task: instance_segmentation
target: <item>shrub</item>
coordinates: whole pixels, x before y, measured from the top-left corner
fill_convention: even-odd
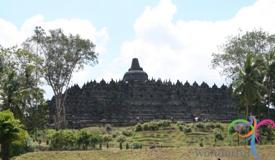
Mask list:
[[[109,148],[109,142],[112,141],[112,136],[110,135],[104,135],[103,138],[103,142],[106,143],[106,148]]]
[[[204,141],[202,137],[200,140],[199,146],[200,144],[200,147],[203,147],[204,146],[203,141]]]
[[[141,149],[142,147],[142,143],[133,143],[132,145],[132,149]]]
[[[118,143],[119,141],[119,145],[120,149],[124,148],[122,146],[124,145],[122,145],[126,140],[127,139],[123,136],[119,136],[117,140]]]
[[[171,121],[169,120],[164,120],[154,121],[156,120],[148,122],[147,122],[141,125],[137,124],[139,125],[137,125],[135,130],[138,131],[144,130],[145,131],[155,131],[160,129],[158,128],[165,128],[171,126]]]
[[[207,122],[206,127],[208,130],[216,128],[214,127],[216,126],[212,123],[208,123]]]
[[[139,122],[135,127],[135,131],[137,132],[142,131],[142,126]]]
[[[128,136],[126,137],[132,136],[132,131],[128,130],[123,130],[122,133],[124,136]]]
[[[181,125],[177,125],[179,130],[182,131],[183,131],[183,126]]]
[[[83,130],[82,129],[79,133],[77,140],[78,149],[79,148],[81,148],[85,150],[87,149],[90,143],[90,140],[91,136],[87,131]]]
[[[183,127],[183,131],[186,135],[186,133],[191,133],[192,131],[193,130],[189,127]]]
[[[202,123],[198,123],[197,122],[196,127],[200,129],[204,129],[204,124]]]
[[[11,156],[16,156],[27,152],[31,152],[34,151],[34,147],[32,142],[33,140],[27,135],[20,135],[20,137],[25,137],[21,139],[21,138],[13,142],[12,143],[10,147],[10,152]],[[18,133],[21,134],[26,134],[24,133]]]
[[[105,127],[106,132],[109,133],[112,131],[112,126],[110,124],[106,124]]]
[[[161,120],[157,122],[159,127],[163,128],[170,127],[172,122],[171,120]]]
[[[220,123],[216,123],[215,126],[215,128],[223,129],[223,127]]]
[[[71,130],[61,130],[54,133],[55,134],[51,137],[50,144],[50,149],[59,150],[70,150],[75,148],[76,146],[77,138],[75,133]]]
[[[215,129],[214,134],[215,141],[218,140],[223,140],[224,138],[220,129]]]

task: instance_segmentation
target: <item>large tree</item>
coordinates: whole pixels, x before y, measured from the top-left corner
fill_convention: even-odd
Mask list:
[[[18,118],[29,128],[33,128],[32,124],[37,121],[30,120],[33,114],[33,110],[41,109],[40,107],[44,106],[45,102],[43,98],[43,90],[39,87],[41,83],[40,77],[41,71],[38,65],[40,59],[36,56],[25,50],[14,47],[12,48],[0,48],[0,58],[1,62],[0,77],[0,93],[1,101],[0,108],[1,110],[10,109],[15,115]],[[39,118],[42,119],[41,115],[46,114],[42,113]],[[36,126],[42,126],[40,124]]]
[[[93,65],[97,63],[97,55],[95,52],[95,47],[94,43],[87,39],[83,39],[78,35],[65,35],[61,29],[50,30],[47,34],[42,27],[36,27],[34,35],[25,42],[25,47],[31,50],[41,57],[42,57],[43,61],[41,65],[44,70],[44,74],[43,75],[49,86],[50,85],[54,93],[55,103],[55,109],[56,113],[55,118],[55,126],[57,129],[66,127],[65,108],[64,104],[66,97],[66,91],[69,86],[73,73],[88,64]]]
[[[261,91],[266,89],[264,87],[261,83],[262,78],[261,77],[261,71],[260,71],[258,62],[255,57],[251,54],[249,54],[251,53],[247,54],[245,63],[243,68],[239,68],[238,77],[234,82],[233,80],[233,85],[235,88],[234,92],[240,99],[241,104],[246,107],[245,108],[245,114],[247,118],[253,103],[259,102],[262,97],[261,92]]]
[[[235,36],[229,38],[227,41],[221,48],[222,49],[220,53],[214,53],[213,56],[212,62],[213,68],[218,68],[223,69],[221,73],[231,80],[235,80],[239,74],[239,68],[244,68],[245,63],[247,55],[248,54],[252,54],[252,56],[257,55],[267,55],[274,51],[275,51],[275,35],[270,35],[269,33],[259,30],[254,30],[256,31],[247,32],[244,34],[239,34]]]
[[[242,103],[246,108],[251,106],[254,102],[255,94],[260,93],[261,99],[257,103],[259,104],[265,102],[264,106],[268,107],[268,116],[269,114],[269,108],[271,105],[272,99],[272,95],[274,91],[274,69],[275,35],[259,30],[257,31],[247,32],[244,34],[239,34],[236,36],[230,37],[226,43],[222,47],[222,52],[213,54],[212,64],[214,68],[219,68],[222,70],[222,74],[227,76],[227,77],[233,84],[233,88],[234,90],[238,88],[239,91],[235,91],[241,100],[244,100],[245,96],[246,101],[250,100],[250,102]],[[253,93],[245,92],[253,89],[249,87],[256,87],[255,89],[258,91]],[[257,90],[261,84],[261,86],[265,86],[266,89]],[[255,79],[255,72],[259,72],[260,75],[257,75],[258,79]],[[252,86],[256,82],[260,84],[260,85]],[[242,94],[240,94],[239,90],[243,90]],[[245,81],[245,79],[249,79],[249,81]]]

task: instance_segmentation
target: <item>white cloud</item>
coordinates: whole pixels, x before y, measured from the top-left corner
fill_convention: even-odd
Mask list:
[[[106,48],[106,43],[108,42],[109,38],[107,31],[105,27],[98,29],[88,20],[74,19],[59,19],[51,21],[46,21],[42,15],[37,15],[26,20],[20,28],[9,22],[0,18],[0,44],[5,47],[8,47],[16,45],[20,46],[22,42],[32,35],[33,35],[33,31],[36,26],[40,26],[46,30],[61,28],[66,34],[70,33],[74,35],[79,34],[82,38],[89,39],[96,44],[96,52],[100,53],[99,57],[105,52]],[[92,79],[91,71],[92,69],[91,67],[87,67],[83,70],[73,74],[72,83],[77,83],[81,85],[86,82],[90,79]],[[49,87],[45,86],[44,88],[46,92],[46,98],[51,98],[52,92]]]
[[[225,83],[225,79],[215,70],[211,69],[211,56],[213,52],[217,52],[218,46],[224,43],[227,37],[232,35],[236,35],[240,30],[247,31],[260,28],[271,33],[275,33],[275,23],[274,19],[275,15],[275,4],[274,0],[259,0],[252,5],[241,9],[233,18],[227,20],[217,21],[200,21],[196,20],[190,21],[180,20],[182,19],[175,20],[173,19],[176,12],[176,6],[169,0],[161,0],[157,6],[147,6],[142,14],[138,17],[134,26],[135,34],[135,38],[124,42],[121,47],[121,52],[115,61],[119,65],[129,66],[132,57],[138,57],[143,68],[148,73],[150,77],[166,79],[170,79],[174,81],[178,79],[182,81],[197,81],[200,83],[204,81],[211,85],[216,82],[219,85]]]
[[[72,83],[82,84],[92,79],[99,80],[103,78],[109,80],[110,78],[119,79],[123,78],[123,73],[129,68],[132,57],[139,57],[142,68],[147,72],[150,77],[175,80],[187,81],[191,82],[196,81],[200,82],[205,81],[211,85],[214,83],[220,84],[225,82],[223,77],[215,70],[211,69],[211,54],[217,51],[217,47],[225,42],[227,37],[236,34],[240,29],[246,31],[260,28],[271,33],[275,33],[275,23],[274,19],[275,15],[275,4],[274,0],[259,0],[252,5],[241,9],[230,19],[218,21],[203,21],[197,20],[187,21],[180,19],[174,19],[177,9],[175,5],[169,0],[160,0],[159,4],[155,6],[147,6],[138,18],[133,26],[135,36],[132,40],[124,41],[121,45],[120,54],[108,64],[108,55],[104,55],[105,59],[101,57],[102,53],[106,52],[106,44],[109,39],[108,33],[106,28],[96,28],[92,23],[87,20],[73,19],[59,19],[51,21],[47,21],[40,15],[32,17],[26,21],[20,28],[9,22],[0,18],[0,44],[6,46],[19,44],[32,34],[34,26],[39,25],[46,29],[62,28],[65,33],[79,34],[84,38],[88,38],[95,42],[97,46],[97,50],[100,54],[99,60],[99,64],[94,67],[87,67],[78,73],[74,73]],[[49,98],[52,94],[49,88],[46,88],[46,97]]]

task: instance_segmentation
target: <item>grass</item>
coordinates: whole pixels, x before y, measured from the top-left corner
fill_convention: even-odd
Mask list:
[[[21,156],[15,158],[15,160],[217,160],[217,158],[221,158],[223,160],[251,160],[254,158],[247,158],[250,152],[249,148],[246,148],[242,146],[236,147],[232,147],[226,146],[228,147],[190,147],[168,148],[149,149],[129,150],[123,150],[115,149],[87,151],[56,151],[38,152],[28,153]],[[273,160],[275,156],[275,146],[263,145],[257,147],[257,151],[261,158],[261,160]]]
[[[106,131],[104,127],[90,127],[85,129],[92,132],[96,132],[102,134],[108,134],[113,136],[112,140],[109,144],[111,148],[107,149],[104,143],[102,150],[77,151],[41,151],[24,154],[15,158],[17,160],[217,160],[219,157],[222,160],[252,160],[247,158],[250,152],[249,147],[244,148],[244,143],[241,139],[238,143],[238,138],[234,138],[232,143],[229,140],[227,134],[228,123],[210,122],[200,122],[198,123],[190,123],[180,124],[184,128],[191,128],[192,131],[184,132],[184,129],[180,130],[178,123],[173,123],[168,127],[153,131],[135,131],[135,126],[121,127],[112,127],[111,131]],[[261,160],[275,160],[275,135],[275,130],[273,130],[273,141],[267,141],[266,136],[262,136],[263,143],[264,145],[257,145],[257,151],[261,158]],[[123,150],[119,150],[119,144],[116,139],[122,135],[126,136],[126,141],[123,145]],[[142,149],[125,149],[126,144],[130,146],[135,143],[139,143],[142,144]],[[217,130],[222,134],[223,138],[219,140],[215,139],[215,134]],[[234,156],[226,156],[225,153],[231,153],[235,154],[242,153],[242,155]],[[46,150],[48,146],[45,145]]]

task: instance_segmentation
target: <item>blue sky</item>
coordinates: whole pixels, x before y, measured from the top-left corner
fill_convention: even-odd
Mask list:
[[[178,79],[182,81],[199,82],[206,81],[209,85],[226,83],[225,79],[210,67],[211,55],[214,52],[218,52],[218,46],[225,42],[227,36],[236,34],[241,30],[246,31],[260,28],[273,33],[275,26],[271,19],[275,17],[274,0],[162,0],[62,0],[26,0],[22,1],[14,0],[5,0],[1,2],[0,21],[0,44],[6,46],[13,44],[18,44],[31,34],[32,28],[36,25],[41,25],[47,29],[51,29],[61,27],[66,31],[74,34],[78,33],[85,38],[90,38],[95,41],[99,49],[99,64],[94,67],[87,67],[82,71],[74,74],[73,83],[79,83],[80,85],[92,79],[121,79],[125,71],[129,68],[131,58],[138,57],[142,66],[150,77],[175,80]],[[46,88],[46,97],[50,97],[52,93]]]
[[[14,0],[6,0],[1,2],[1,8],[0,17],[14,24],[19,27],[23,24],[26,19],[39,14],[44,16],[45,20],[53,20],[61,18],[69,18],[86,19],[90,21],[97,27],[107,27],[109,35],[111,36],[112,42],[108,44],[108,50],[111,54],[107,58],[113,58],[119,51],[119,47],[123,40],[131,39],[134,35],[133,26],[135,20],[142,12],[146,6],[155,5],[160,1],[158,0],[57,0],[26,0],[22,1]],[[178,9],[175,19],[194,20],[221,20],[233,17],[240,8],[253,4],[256,0],[173,0]]]

